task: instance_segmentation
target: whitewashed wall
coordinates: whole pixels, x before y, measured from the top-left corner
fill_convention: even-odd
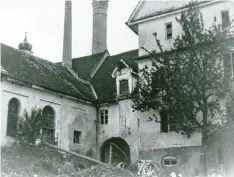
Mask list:
[[[9,83],[10,82],[3,81],[1,84],[1,146],[6,145],[7,141],[6,133],[7,121],[8,104],[11,98],[17,98],[20,102],[20,114],[21,116],[26,109],[29,113],[33,107],[41,108],[42,109],[46,106],[50,106],[54,109],[55,113],[55,127],[56,125],[55,133],[58,138],[58,146],[67,149],[77,150],[78,149],[84,153],[91,148],[91,149],[95,150],[96,142],[96,108],[88,104],[79,102],[65,97],[43,91],[30,88]],[[81,131],[81,144],[73,144],[73,130]],[[68,128],[74,124],[73,129]]]
[[[163,16],[150,20],[141,22],[138,26],[139,46],[139,55],[141,56],[147,54],[143,49],[141,49],[142,46],[151,51],[155,50],[159,52],[154,36],[152,34],[156,32],[157,32],[157,36],[163,46],[163,50],[168,50],[172,47],[173,43],[173,39],[175,39],[179,33],[180,35],[182,30],[181,27],[176,20],[175,17],[180,17],[181,13],[177,12],[179,13],[175,13]],[[214,20],[215,15],[217,20],[216,22],[217,24],[221,24],[221,11],[228,10],[229,10],[229,14],[231,19],[233,19],[234,15],[234,3],[230,1],[220,1],[220,2],[208,5],[202,6],[200,9],[203,15],[204,24],[205,28],[210,28]],[[166,40],[165,25],[165,23],[169,23],[167,22],[172,22],[172,28],[173,38],[169,40]],[[146,16],[147,12],[148,13],[145,8],[144,12]],[[151,4],[153,8],[154,2],[152,5],[152,2],[148,2],[146,3],[151,3]],[[144,16],[142,11],[141,16]],[[149,8],[149,13],[151,12]]]

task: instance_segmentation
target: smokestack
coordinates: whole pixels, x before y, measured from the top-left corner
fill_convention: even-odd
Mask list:
[[[92,50],[92,54],[100,53],[105,51],[107,48],[107,19],[108,1],[110,0],[93,0],[93,4],[92,2],[93,8],[93,33]]]
[[[63,45],[63,56],[62,65],[68,67],[72,67],[72,4],[71,0],[65,0],[65,10],[64,27]]]

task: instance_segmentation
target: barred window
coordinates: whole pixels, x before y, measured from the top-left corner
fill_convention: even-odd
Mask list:
[[[108,110],[100,110],[100,124],[108,124]]]

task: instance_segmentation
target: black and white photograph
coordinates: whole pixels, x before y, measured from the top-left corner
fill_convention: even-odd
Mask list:
[[[1,146],[1,177],[8,177],[234,177],[234,0],[228,0],[0,0],[0,22],[1,104],[0,108],[1,122],[0,128]]]

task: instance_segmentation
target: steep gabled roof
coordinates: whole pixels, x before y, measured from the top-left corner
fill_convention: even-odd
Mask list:
[[[182,10],[186,10],[187,7],[188,9],[189,1],[151,1],[141,0],[136,7],[130,17],[126,23],[134,32],[138,34],[138,24],[146,20],[150,20],[151,19],[156,18],[162,15],[168,15],[166,14],[177,12]],[[200,5],[203,5],[211,3],[219,2],[221,0],[202,0],[198,1],[199,6]]]
[[[68,95],[73,97],[82,99],[90,101],[94,101],[95,97],[91,89],[91,85],[77,80],[66,68],[62,66],[34,56],[32,55],[18,50],[3,44],[1,44],[1,67],[5,70],[7,75],[15,79],[26,83],[31,84],[53,91]]]
[[[76,58],[75,57],[72,61],[72,67],[77,74],[82,77],[86,79],[91,79],[91,73],[98,64],[103,58],[105,54],[106,51],[104,51],[104,52],[93,55],[92,55]]]
[[[116,55],[112,56],[108,56],[99,69],[94,77],[92,81],[93,86],[98,96],[99,103],[100,102],[110,102],[115,100],[116,96],[116,91],[117,93],[116,86],[116,79],[114,78],[112,78],[112,73],[116,67],[118,63],[121,59],[127,63],[132,69],[133,67],[136,72],[137,68],[137,64],[134,60],[138,55],[138,50],[136,49],[137,50],[133,50]]]

